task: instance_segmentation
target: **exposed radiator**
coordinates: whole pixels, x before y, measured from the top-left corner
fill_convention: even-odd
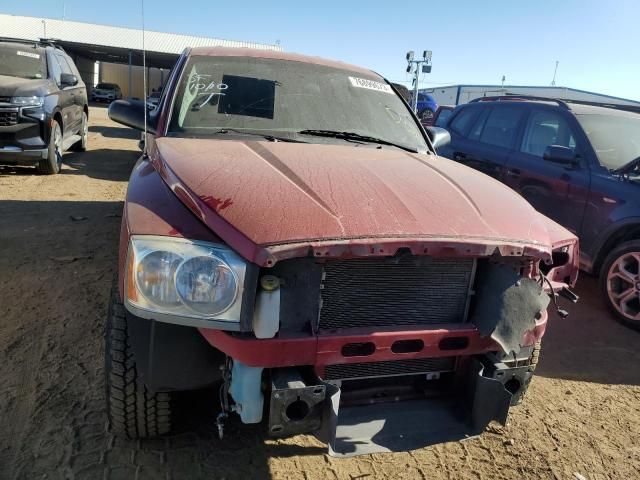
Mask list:
[[[460,258],[439,258],[405,255],[396,257],[352,259],[329,261],[324,266],[321,294],[322,302],[319,321],[319,330],[331,330],[362,327],[409,326],[455,323],[464,323],[467,307],[467,300],[475,268],[475,260]]]

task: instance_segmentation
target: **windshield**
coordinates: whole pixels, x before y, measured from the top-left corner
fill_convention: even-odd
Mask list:
[[[96,89],[110,90],[114,90],[116,86],[113,84],[103,83],[99,83],[96,87]]]
[[[47,78],[47,72],[45,56],[43,51],[27,45],[0,44],[0,75],[32,79],[40,79]]]
[[[582,126],[596,153],[600,164],[612,170],[617,169],[640,156],[640,115],[630,113],[614,115],[600,114],[587,114],[577,115],[577,119]]]
[[[315,143],[344,143],[350,141],[345,139],[306,135],[298,132],[306,130],[327,130],[352,133],[382,139],[388,142],[422,151],[427,149],[424,139],[411,114],[402,101],[384,81],[373,74],[368,75],[319,65],[293,61],[240,57],[216,57],[194,56],[189,59],[178,90],[169,129],[174,134],[189,136],[206,136],[228,129],[241,133],[260,133]]]

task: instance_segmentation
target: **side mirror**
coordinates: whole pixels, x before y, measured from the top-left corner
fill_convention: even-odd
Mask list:
[[[74,86],[78,84],[78,79],[75,75],[67,73],[61,73],[60,78],[60,82],[61,86],[65,87]]]
[[[443,147],[447,145],[451,142],[451,138],[450,133],[446,130],[442,128],[429,126],[426,129],[429,136],[433,145],[436,150]]]
[[[577,162],[576,154],[572,148],[556,145],[549,145],[545,150],[543,156],[544,160],[565,165],[575,165]]]
[[[109,118],[114,121],[123,125],[142,131],[144,130],[145,115],[147,118],[147,132],[155,135],[157,118],[155,115],[149,115],[143,101],[135,100],[115,100],[110,105],[108,111]]]

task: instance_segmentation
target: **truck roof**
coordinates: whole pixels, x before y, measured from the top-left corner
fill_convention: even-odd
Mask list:
[[[241,57],[260,58],[290,61],[319,65],[345,70],[378,78],[382,78],[380,75],[368,69],[350,64],[318,57],[278,51],[247,48],[227,47],[198,47],[190,49],[190,55],[228,57]]]

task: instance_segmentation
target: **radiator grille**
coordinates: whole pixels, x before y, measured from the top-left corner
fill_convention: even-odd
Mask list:
[[[416,374],[435,372],[449,372],[454,370],[455,366],[455,357],[444,357],[442,358],[429,358],[363,363],[358,363],[331,365],[325,366],[325,374],[324,378],[327,380],[337,380],[373,377]]]
[[[18,113],[15,111],[4,111],[0,110],[0,126],[11,126],[17,124],[18,117]]]
[[[474,259],[421,257],[407,255],[401,257],[339,260],[327,262],[324,268],[324,275],[321,293],[322,301],[319,324],[320,330],[331,330],[348,328],[408,325],[429,325],[445,323],[459,323],[464,321],[468,292],[474,269]]]

